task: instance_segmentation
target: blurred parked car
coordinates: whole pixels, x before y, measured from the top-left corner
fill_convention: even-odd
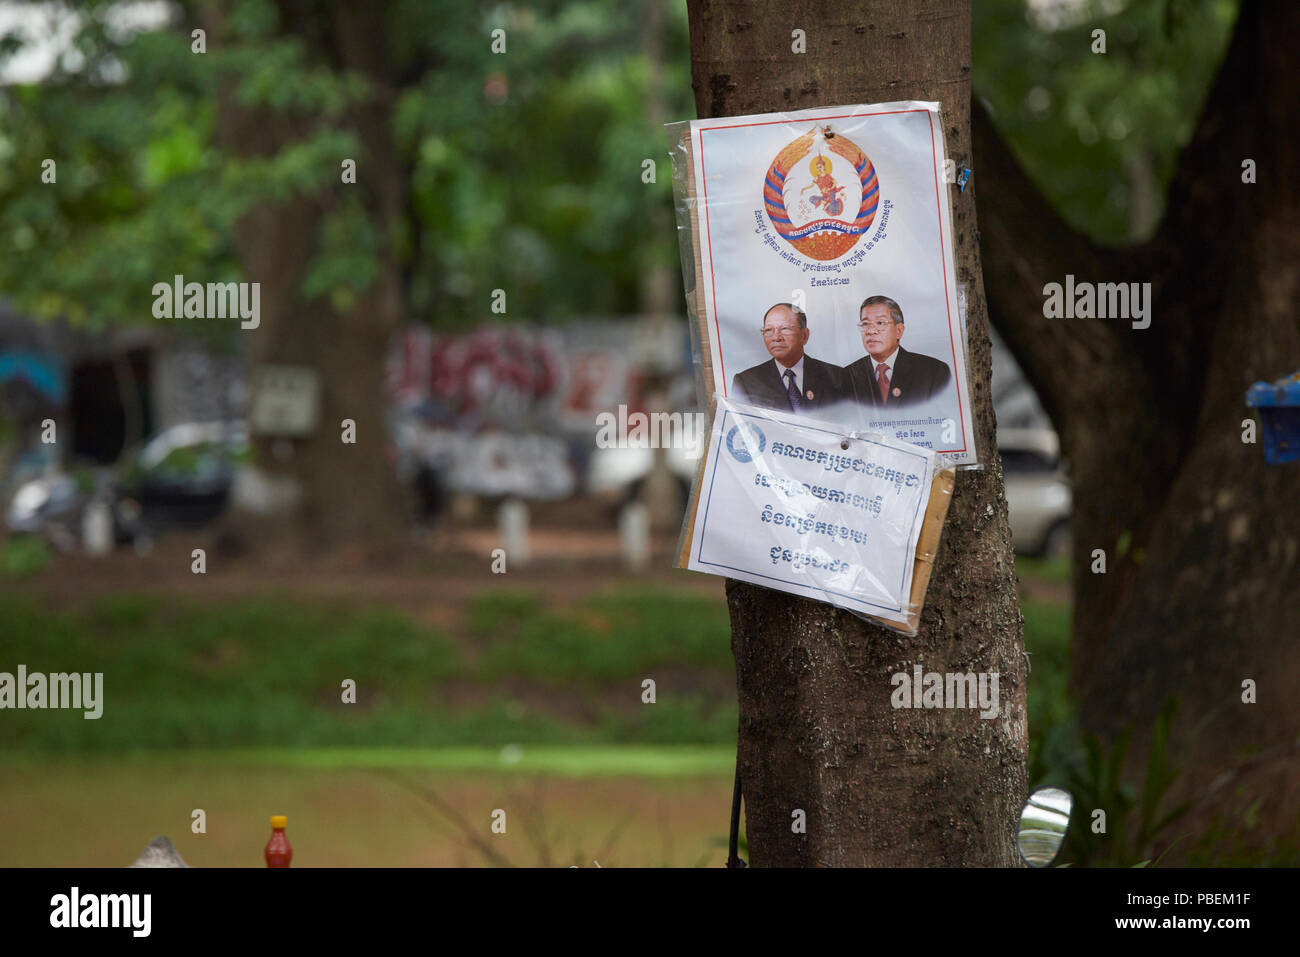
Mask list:
[[[1048,429],[1008,429],[997,432],[1015,549],[1018,553],[1054,558],[1071,556],[1071,545],[1069,522],[1072,502],[1070,486],[1059,456],[1059,444],[1056,434]]]
[[[0,484],[6,528],[13,533],[40,535],[61,551],[70,551],[78,545],[85,508],[108,483],[110,470],[78,462],[67,465],[55,444],[38,443],[22,451],[11,463]]]
[[[58,447],[52,443],[36,443],[16,454],[9,463],[3,478],[0,482],[0,494],[5,502],[9,502],[20,487],[39,479],[51,476],[61,471]]]
[[[6,525],[11,532],[43,535],[61,549],[69,549],[74,546],[79,534],[82,516],[88,498],[86,489],[78,478],[60,470],[50,470],[45,474],[18,484],[5,512]]]
[[[167,428],[125,457],[115,473],[112,504],[116,540],[127,541],[140,537],[153,538],[172,528],[199,528],[220,516],[227,508],[237,466],[249,459],[248,432],[243,422],[185,423]]]

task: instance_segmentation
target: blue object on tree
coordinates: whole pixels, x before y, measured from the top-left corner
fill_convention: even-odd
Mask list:
[[[1280,464],[1300,460],[1300,370],[1294,374],[1273,383],[1258,382],[1251,386],[1246,395],[1247,405],[1258,409],[1263,433],[1265,457],[1268,464]]]

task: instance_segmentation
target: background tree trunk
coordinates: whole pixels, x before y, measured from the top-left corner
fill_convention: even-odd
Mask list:
[[[1273,780],[1255,782],[1265,816],[1293,822],[1300,726],[1300,658],[1294,647],[1300,599],[1300,510],[1296,466],[1267,466],[1261,446],[1242,443],[1246,390],[1254,381],[1275,379],[1300,367],[1300,191],[1294,174],[1300,167],[1300,77],[1291,61],[1300,38],[1300,6],[1285,0],[1244,0],[1228,52],[1173,182],[1164,219],[1151,242],[1126,250],[1103,249],[1068,227],[1028,180],[984,111],[976,109],[974,131],[981,195],[982,247],[992,315],[1060,433],[1073,484],[1075,626],[1072,677],[1085,727],[1108,735],[1129,724],[1143,732],[1168,697],[1183,700],[1174,731],[1174,748],[1186,746],[1184,792],[1196,795],[1250,752]],[[1063,283],[1067,273],[1090,282],[1151,282],[1154,301],[1150,328],[1134,330],[1128,320],[1044,319],[1044,283]],[[1259,685],[1258,705],[1241,703],[1242,681],[1251,678]],[[1257,183],[1241,181],[1246,158],[1257,164]],[[1092,572],[1095,548],[1105,551],[1105,574]]]
[[[971,395],[984,469],[960,472],[917,637],[909,639],[830,606],[732,580],[727,585],[740,706],[739,751],[751,861],[757,866],[858,865],[1012,866],[1018,862],[1014,830],[1026,793],[1027,730],[1022,627],[990,391],[990,346],[980,270],[972,180],[963,194],[952,188],[958,282],[966,283]],[[694,89],[700,118],[913,99],[940,101],[950,159],[977,169],[970,156],[970,10],[965,0],[848,3],[818,0],[794,8],[786,3],[693,1],[689,8]],[[928,671],[997,671],[1003,714],[989,721],[968,710],[892,709],[891,676],[917,662]],[[793,29],[806,31],[807,53],[791,53]],[[791,833],[794,809],[806,811],[807,834]]]
[[[372,96],[345,119],[360,144],[355,184],[340,182],[342,155],[336,161],[333,183],[317,193],[254,207],[237,225],[236,241],[246,280],[261,283],[261,324],[249,332],[251,367],[276,364],[311,367],[321,378],[321,401],[316,434],[292,441],[292,457],[273,455],[274,438],[254,436],[256,466],[269,476],[291,478],[302,492],[301,504],[290,518],[289,529],[295,542],[309,551],[346,545],[383,546],[396,539],[406,515],[391,459],[384,373],[389,346],[403,316],[403,294],[396,245],[406,212],[408,179],[393,139],[392,114],[395,96],[386,12],[383,5],[350,3],[346,0],[302,4],[282,0],[277,33],[302,39],[308,62],[357,73],[371,82]],[[320,250],[325,219],[342,201],[346,191],[357,191],[378,239],[376,280],[346,308],[306,298],[301,288],[313,258]],[[239,156],[269,156],[307,137],[318,121],[313,116],[246,106],[240,102],[231,83],[223,88],[218,105],[219,138],[223,145]],[[250,538],[268,536],[268,525],[236,516],[234,526]],[[343,419],[356,423],[356,444],[341,442]],[[220,37],[221,13],[211,10],[213,32]]]

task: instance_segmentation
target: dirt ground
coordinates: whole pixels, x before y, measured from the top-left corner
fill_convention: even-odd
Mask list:
[[[202,579],[202,593],[218,596],[272,592],[312,596],[352,597],[389,603],[416,611],[434,602],[475,592],[482,586],[542,591],[562,604],[618,584],[665,585],[706,595],[723,595],[721,579],[672,568],[677,541],[676,529],[654,533],[650,562],[643,570],[630,570],[622,560],[616,527],[605,506],[591,502],[552,506],[532,517],[529,539],[531,558],[527,564],[507,558],[505,573],[493,573],[493,550],[500,546],[500,536],[487,516],[430,529],[413,529],[407,542],[379,560],[347,548],[312,557],[271,547],[256,554],[225,555],[209,531],[171,533],[144,555],[125,545],[103,558],[74,553],[58,555],[52,565],[21,580],[20,588],[63,604],[115,593],[196,593],[198,578],[192,570],[192,549],[205,548],[206,571]]]
[[[540,591],[555,605],[563,608],[587,596],[620,586],[666,587],[725,600],[724,579],[674,568],[679,539],[676,526],[653,533],[649,565],[634,571],[622,559],[615,512],[606,501],[579,499],[540,507],[530,516],[530,562],[507,561],[505,574],[494,574],[492,553],[502,541],[486,508],[459,520],[445,521],[435,529],[413,529],[407,542],[379,561],[349,549],[307,557],[295,552],[270,550],[254,555],[224,555],[208,531],[172,533],[143,556],[127,545],[104,557],[64,553],[48,568],[22,579],[18,587],[61,607],[116,593],[204,595],[219,598],[269,593],[359,600],[395,606],[428,623],[445,627],[459,616],[460,605],[484,588]],[[1069,584],[1026,578],[1021,581],[1021,596],[1048,601],[1069,601]],[[206,567],[201,590],[191,569],[193,548],[206,549]]]

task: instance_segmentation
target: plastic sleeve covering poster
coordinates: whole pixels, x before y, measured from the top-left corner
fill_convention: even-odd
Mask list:
[[[962,321],[959,314],[942,127],[937,103],[902,102],[695,121],[690,126],[704,327],[709,339],[712,391],[735,401],[899,439],[936,452],[943,467],[976,461]]]

